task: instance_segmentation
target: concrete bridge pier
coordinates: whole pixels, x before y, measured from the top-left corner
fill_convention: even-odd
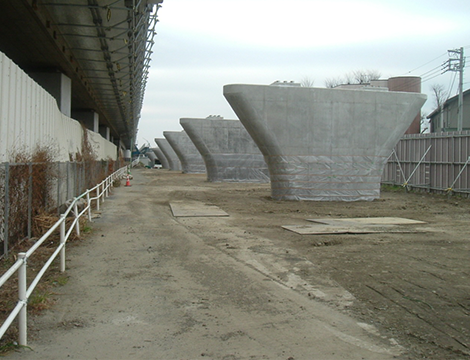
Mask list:
[[[156,147],[154,148],[152,148],[152,149],[156,155],[162,166],[162,168],[167,169],[169,169],[168,161],[167,161],[166,157],[163,153],[160,148]]]
[[[269,176],[267,165],[261,152],[251,137],[241,123],[237,120],[231,120],[220,118],[181,118],[180,123],[201,154],[206,165],[208,181],[215,182],[269,182]]]
[[[394,147],[411,123],[426,99],[426,95],[417,93],[392,92],[382,90],[309,88],[266,85],[233,85],[224,85],[224,95],[231,106],[264,155],[269,168],[271,179],[272,198],[280,200],[350,201],[377,199],[380,195],[380,181],[384,166]]]
[[[155,138],[155,141],[165,156],[167,160],[169,168],[169,170],[177,171],[181,171],[182,169],[180,161],[177,155],[170,144],[168,143],[167,139],[163,138]]]
[[[183,173],[203,174],[206,173],[206,169],[203,158],[187,134],[183,131],[164,131],[163,134],[177,155],[181,163]]]

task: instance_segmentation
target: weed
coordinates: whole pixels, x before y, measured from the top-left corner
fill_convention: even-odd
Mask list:
[[[388,192],[405,192],[405,187],[400,185],[382,184],[381,187],[381,191]]]
[[[69,277],[64,275],[60,276],[57,276],[52,282],[53,285],[58,286],[64,286],[68,283]]]
[[[53,302],[52,298],[52,294],[46,291],[39,289],[40,290],[35,290],[31,296],[28,301],[28,308],[30,308],[30,311],[34,313],[38,313],[49,308],[51,306]]]
[[[0,346],[0,354],[4,354],[8,353],[12,351],[17,351],[21,349],[29,349],[30,351],[34,351],[31,347],[23,345],[19,345],[16,341],[10,341]]]
[[[92,229],[90,226],[84,226],[82,230],[81,231],[86,234],[91,233]]]

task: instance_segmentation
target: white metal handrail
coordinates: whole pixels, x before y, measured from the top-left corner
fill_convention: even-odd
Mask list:
[[[125,166],[116,171],[94,187],[85,191],[84,193],[74,198],[70,205],[55,224],[26,252],[19,253],[17,261],[0,277],[0,288],[18,271],[18,303],[0,328],[0,340],[18,315],[19,322],[18,326],[19,330],[19,335],[18,344],[22,346],[27,346],[27,306],[28,300],[32,293],[44,274],[55,259],[60,253],[60,271],[65,272],[65,244],[74,229],[79,237],[80,235],[79,220],[86,212],[91,222],[91,207],[92,201],[96,200],[96,206],[98,211],[100,202],[104,202],[104,198],[109,196],[109,189],[115,180],[129,175],[129,167]],[[28,259],[48,238],[60,226],[60,242],[57,248],[40,270],[28,288],[27,285],[27,275],[26,268]],[[71,212],[75,217],[67,232],[66,230],[66,218]],[[82,211],[78,213],[78,201],[86,197],[86,205]],[[92,197],[89,194],[96,191],[96,196]],[[135,166],[136,161],[133,161],[130,166]]]

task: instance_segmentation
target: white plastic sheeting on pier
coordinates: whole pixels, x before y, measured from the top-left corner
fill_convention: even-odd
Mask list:
[[[201,154],[205,162],[207,171],[207,180],[213,182],[269,182],[269,174],[267,165],[261,152],[251,137],[241,123],[237,120],[231,120],[219,118],[181,118],[180,123]]]

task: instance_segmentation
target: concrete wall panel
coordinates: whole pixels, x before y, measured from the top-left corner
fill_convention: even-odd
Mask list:
[[[155,138],[155,142],[156,142],[158,146],[165,156],[168,163],[168,166],[169,170],[177,171],[181,171],[182,169],[181,163],[176,153],[173,148],[169,143],[166,138]]]
[[[172,131],[165,131],[163,134],[173,148],[179,159],[181,163],[183,173],[187,173],[202,174],[206,173],[206,169],[204,161],[201,155],[188,135],[183,131],[178,132]]]
[[[69,161],[70,157],[81,151],[84,134],[81,124],[60,112],[55,99],[1,52],[0,55],[0,162],[9,161],[9,153],[22,152],[32,153],[36,147],[49,147],[55,154],[55,161]],[[100,134],[87,130],[87,137],[98,159],[117,159],[117,146],[103,138]]]
[[[380,179],[385,164],[394,147],[408,127],[426,99],[424,94],[355,89],[356,90],[254,85],[225,85],[224,95],[243,124],[264,155],[269,168],[273,198],[284,200],[338,200],[342,201],[371,200],[380,197]]]
[[[208,181],[215,182],[269,182],[269,176],[267,165],[261,152],[242,124],[238,120],[214,119],[182,118],[180,123],[201,154],[206,165]]]

